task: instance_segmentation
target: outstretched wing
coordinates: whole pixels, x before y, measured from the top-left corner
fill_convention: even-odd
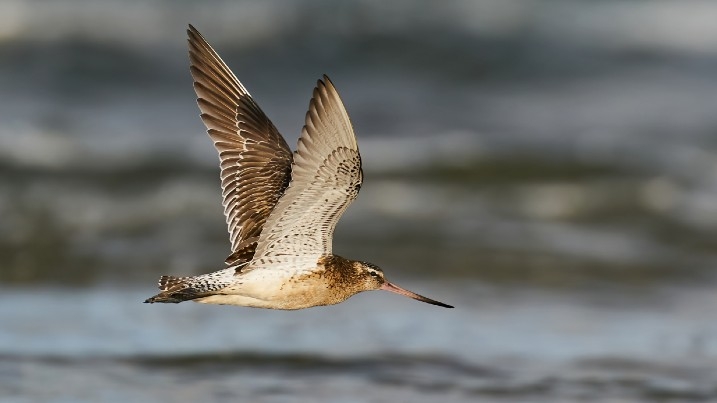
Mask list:
[[[270,215],[260,236],[254,259],[247,268],[248,270],[259,267],[282,267],[300,269],[302,265],[315,265],[320,256],[331,254],[334,228],[343,213],[358,194],[362,181],[361,159],[351,123],[337,91],[328,77],[324,75],[324,81],[320,80],[314,90],[292,166],[291,181],[287,189]]]
[[[190,25],[188,31],[190,66],[202,119],[220,157],[223,204],[233,253],[227,260],[228,264],[247,261],[253,256],[256,243],[268,217],[289,183],[292,158],[291,151],[282,136],[219,56],[196,29]]]

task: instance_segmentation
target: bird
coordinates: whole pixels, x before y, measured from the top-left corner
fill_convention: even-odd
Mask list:
[[[195,276],[162,276],[159,280],[160,293],[144,301],[148,303],[178,303],[191,300],[199,303],[290,310],[337,304],[362,291],[385,290],[448,309],[452,306],[420,295],[389,282],[381,268],[371,263],[345,258],[332,253],[332,240],[335,227],[341,216],[358,194],[363,180],[361,158],[353,128],[347,112],[332,81],[325,74],[314,89],[296,151],[292,152],[283,137],[222,59],[191,23],[187,30],[191,73],[201,117],[219,155],[223,204],[232,250],[224,269]]]

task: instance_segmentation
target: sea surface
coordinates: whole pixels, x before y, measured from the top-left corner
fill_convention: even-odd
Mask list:
[[[574,401],[695,402],[714,401],[717,391],[717,325],[713,319],[717,296],[710,290],[668,290],[612,295],[583,293],[579,296],[442,282],[434,283],[404,281],[408,286],[457,305],[452,311],[378,292],[359,295],[340,305],[289,312],[184,304],[176,306],[145,305],[140,302],[153,291],[116,289],[4,291],[0,297],[0,387],[7,402],[238,401],[281,402],[341,401],[550,402]]]
[[[710,1],[481,0],[477,1],[178,1],[0,0],[0,402],[521,402],[717,402],[717,32],[717,4]],[[315,80],[328,73],[340,92],[357,133],[366,178],[359,197],[343,217],[335,233],[334,253],[379,264],[392,282],[457,307],[450,311],[382,292],[363,293],[338,306],[284,312],[193,304],[165,305],[140,303],[155,293],[157,276],[197,274],[222,268],[229,249],[220,196],[217,157],[200,121],[187,65],[186,24],[194,24],[217,49],[293,147],[297,140]]]

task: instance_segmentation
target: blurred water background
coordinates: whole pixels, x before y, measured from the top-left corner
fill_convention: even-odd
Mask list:
[[[248,401],[255,402],[717,402],[717,272],[717,3],[709,1],[482,0],[478,1],[234,1],[2,0],[0,6],[0,402]],[[192,304],[144,306],[160,274],[194,274],[220,269],[229,249],[220,200],[217,157],[200,121],[187,67],[185,24],[193,23],[222,55],[293,147],[316,79],[326,72],[337,85],[355,125],[364,162],[365,187],[336,230],[335,253],[380,264],[394,282],[457,307],[447,311],[384,293],[364,293],[338,306],[283,312]]]

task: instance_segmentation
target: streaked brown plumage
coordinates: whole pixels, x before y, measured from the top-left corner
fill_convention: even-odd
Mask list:
[[[345,259],[332,253],[332,239],[335,226],[343,213],[357,196],[363,179],[359,150],[349,117],[335,88],[327,76],[317,82],[296,151],[292,154],[284,139],[223,61],[192,25],[188,28],[191,69],[202,118],[219,154],[224,211],[233,251],[226,261],[228,268],[198,276],[179,277],[163,276],[159,282],[161,292],[144,302],[180,302],[188,300],[204,303],[237,305],[277,309],[297,309],[338,303],[362,291],[381,289],[398,293],[425,302],[445,307],[450,306],[403,289],[386,281],[380,268],[370,263]]]
[[[292,153],[284,139],[242,85],[197,30],[190,26],[188,31],[190,67],[202,119],[207,127],[207,131],[219,153],[221,164],[221,181],[224,211],[229,231],[233,254],[227,260],[228,265],[250,261],[260,233],[270,213],[288,185],[291,174]]]

